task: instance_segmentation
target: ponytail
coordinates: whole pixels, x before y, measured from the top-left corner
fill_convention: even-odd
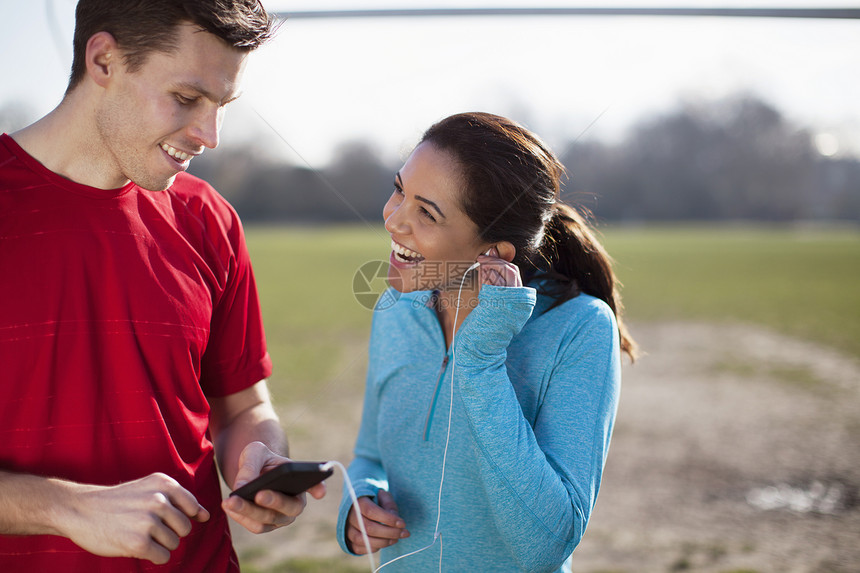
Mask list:
[[[584,292],[607,303],[615,315],[619,333],[621,348],[634,362],[638,354],[637,345],[628,332],[622,318],[623,306],[619,289],[620,285],[615,276],[612,266],[613,261],[597,239],[582,215],[570,205],[557,202],[553,214],[545,229],[545,234],[539,253],[542,267],[549,266],[547,276],[555,280],[550,282],[543,292],[556,299],[551,308]]]

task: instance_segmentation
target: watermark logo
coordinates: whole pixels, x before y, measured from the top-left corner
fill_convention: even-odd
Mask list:
[[[385,310],[392,307],[399,297],[399,293],[393,289],[388,289],[387,279],[389,263],[385,261],[369,261],[358,268],[353,278],[353,294],[360,305],[369,310]]]
[[[474,262],[464,261],[425,261],[420,266],[420,272],[403,273],[406,276],[393,277],[395,288],[389,288],[389,262],[376,260],[364,263],[357,270],[353,277],[352,287],[354,296],[358,303],[366,309],[380,311],[389,309],[397,302],[403,292],[448,290],[456,292],[468,292],[479,288],[479,273],[470,271]],[[479,303],[474,297],[460,301],[460,308],[474,308]],[[412,302],[417,305],[426,305],[427,300],[419,297]],[[434,304],[443,306],[450,303],[446,299]]]

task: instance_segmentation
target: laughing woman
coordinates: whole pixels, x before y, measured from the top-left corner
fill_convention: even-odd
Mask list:
[[[595,502],[610,441],[619,396],[621,351],[635,357],[635,345],[621,322],[621,303],[610,259],[578,213],[559,199],[562,165],[536,135],[506,118],[480,113],[454,115],[430,127],[395,178],[393,193],[382,211],[392,241],[389,280],[398,302],[374,312],[363,417],[349,474],[354,483],[372,552],[380,550],[386,571],[560,571],[582,537]],[[356,555],[368,552],[355,511],[346,495],[339,512],[338,537],[343,549]]]

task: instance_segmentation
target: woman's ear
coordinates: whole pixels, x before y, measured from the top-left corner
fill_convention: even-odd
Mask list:
[[[106,86],[116,66],[120,65],[118,50],[118,45],[114,37],[108,32],[102,31],[93,35],[88,41],[86,47],[85,58],[87,74],[96,84],[102,87]]]
[[[501,258],[508,262],[512,262],[516,255],[516,249],[511,242],[503,241],[498,243],[493,246],[497,250],[499,258]]]

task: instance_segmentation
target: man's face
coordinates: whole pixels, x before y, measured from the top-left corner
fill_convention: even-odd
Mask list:
[[[107,156],[104,166],[106,180],[115,182],[114,187],[120,187],[130,180],[148,190],[163,190],[170,186],[178,172],[186,170],[192,158],[202,152],[204,147],[213,148],[217,146],[225,105],[236,98],[248,53],[234,49],[215,36],[189,24],[184,24],[177,27],[178,48],[171,53],[151,52],[138,72],[129,73],[122,64],[115,66],[116,74],[108,86],[97,111],[98,143]]]

